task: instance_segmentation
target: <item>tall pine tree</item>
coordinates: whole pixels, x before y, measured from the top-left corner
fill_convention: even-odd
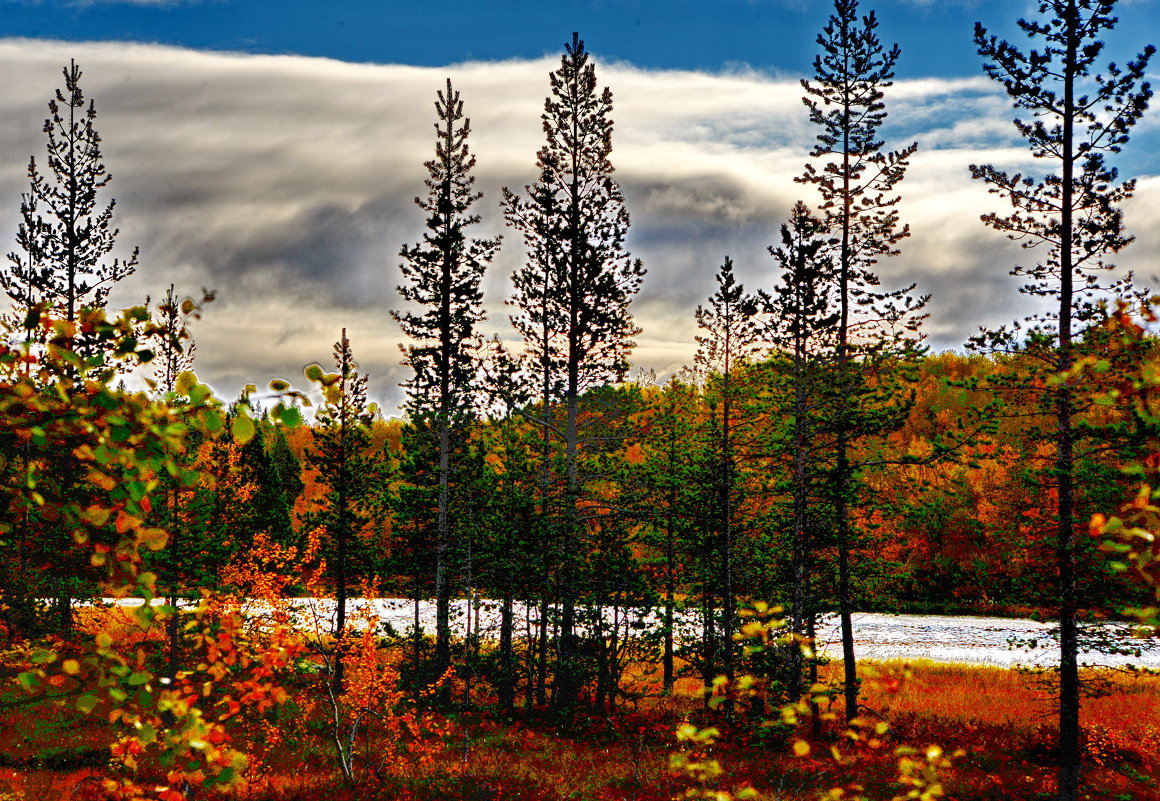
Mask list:
[[[576,552],[582,535],[580,458],[582,449],[580,399],[585,390],[622,377],[637,329],[628,308],[645,272],[642,264],[624,249],[630,220],[619,186],[612,177],[612,94],[609,88],[598,91],[594,65],[576,32],[557,69],[549,75],[551,94],[546,100],[542,118],[546,141],[537,154],[538,181],[526,187],[526,198],[504,189],[507,221],[523,234],[528,262],[516,273],[513,324],[524,338],[526,351],[540,378],[544,402],[540,414],[546,444],[550,434],[561,438],[564,446],[564,497],[557,583],[562,609],[555,694],[557,708],[570,708],[578,690],[575,672]],[[552,414],[556,402],[562,406],[563,420],[558,422]]]
[[[398,289],[405,300],[422,308],[420,312],[398,311],[391,314],[414,344],[404,347],[405,362],[414,372],[405,386],[408,393],[407,409],[418,432],[429,432],[437,439],[438,465],[434,475],[437,483],[435,588],[436,596],[436,667],[440,674],[448,667],[450,658],[450,590],[448,557],[452,539],[451,504],[455,452],[460,448],[466,423],[473,417],[479,391],[474,383],[480,369],[481,338],[476,329],[483,317],[481,281],[500,244],[499,239],[468,238],[466,229],[481,219],[470,210],[483,195],[473,189],[475,159],[468,148],[470,122],[463,114],[463,103],[448,78],[445,91],[438,92],[435,106],[437,114],[435,158],[426,163],[428,196],[414,200],[428,216],[422,243],[402,247],[400,269],[407,283]]]
[[[1081,354],[1085,332],[1098,318],[1097,299],[1129,290],[1126,281],[1106,283],[1107,258],[1132,240],[1124,234],[1119,204],[1134,192],[1135,181],[1118,182],[1117,170],[1106,163],[1106,155],[1119,152],[1146,109],[1153,92],[1143,76],[1155,48],[1150,45],[1124,68],[1110,62],[1102,73],[1094,72],[1104,46],[1099,37],[1115,26],[1114,0],[1055,0],[1038,4],[1038,18],[1018,21],[1021,30],[1041,47],[1024,52],[976,24],[975,39],[987,74],[1002,84],[1018,109],[1031,113],[1031,120],[1016,119],[1015,125],[1036,158],[1048,160],[1055,169],[1037,180],[987,165],[970,167],[973,176],[1014,207],[1010,215],[984,214],[983,222],[1029,247],[1047,251],[1037,265],[1016,267],[1011,274],[1027,279],[1020,292],[1055,302],[1055,309],[1029,319],[1030,328],[1024,333],[1019,326],[981,334],[973,344],[988,350],[1024,352],[1051,374],[1067,374]],[[1077,630],[1075,468],[1081,402],[1069,381],[1050,381],[1046,399],[1054,420],[1055,461],[1050,479],[1056,490],[1056,558],[1060,627],[1059,799],[1072,801],[1078,797],[1080,783],[1078,634]]]
[[[878,23],[873,11],[859,20],[857,0],[835,0],[835,11],[816,40],[822,51],[814,60],[814,81],[802,80],[811,122],[821,129],[810,158],[822,164],[808,163],[800,181],[815,185],[821,196],[824,221],[837,237],[838,319],[834,383],[843,387],[851,402],[836,412],[836,451],[832,473],[832,491],[837,529],[839,595],[847,720],[857,716],[858,690],[852,627],[853,595],[850,552],[853,534],[849,507],[854,495],[856,467],[851,458],[851,447],[867,428],[861,420],[862,362],[867,356],[880,356],[889,346],[906,346],[913,338],[925,300],[912,297],[913,286],[883,293],[873,267],[879,258],[897,254],[897,245],[910,231],[900,223],[894,186],[902,179],[916,144],[897,151],[884,151],[878,132],[885,119],[884,90],[892,85],[899,48],[885,49],[876,33]]]

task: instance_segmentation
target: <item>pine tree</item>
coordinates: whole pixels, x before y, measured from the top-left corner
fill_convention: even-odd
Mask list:
[[[872,269],[878,258],[897,254],[897,245],[910,231],[900,223],[894,186],[902,179],[916,145],[885,153],[877,132],[885,119],[884,90],[892,85],[899,47],[886,50],[876,35],[877,20],[873,12],[858,20],[858,0],[835,0],[835,11],[816,41],[823,51],[814,60],[815,80],[802,80],[811,122],[821,128],[811,159],[827,159],[820,169],[810,162],[799,181],[815,185],[821,195],[825,224],[837,234],[838,320],[834,380],[850,397],[850,403],[836,413],[836,452],[832,474],[839,566],[839,611],[841,619],[847,720],[856,717],[858,690],[852,627],[853,596],[850,557],[852,535],[849,506],[853,497],[856,466],[851,462],[850,447],[865,426],[858,421],[861,361],[913,343],[926,299],[912,297],[913,286],[891,291],[878,291],[880,281]]]
[[[732,260],[726,257],[716,276],[718,289],[708,300],[708,306],[698,306],[695,312],[696,322],[702,333],[696,336],[698,347],[695,356],[697,368],[707,380],[717,382],[717,386],[707,389],[706,394],[711,396],[710,415],[715,463],[713,471],[714,494],[712,527],[715,535],[718,558],[717,582],[721,600],[720,650],[724,675],[731,682],[734,677],[736,619],[735,554],[735,521],[738,503],[737,451],[736,442],[738,402],[735,371],[753,352],[760,338],[755,319],[757,309],[756,298],[745,293],[743,285],[735,280]]]
[[[313,445],[306,455],[307,464],[317,472],[317,480],[328,490],[303,526],[321,529],[328,560],[328,572],[334,584],[336,601],[335,644],[331,666],[331,679],[336,695],[343,688],[347,601],[352,567],[359,555],[360,535],[369,521],[366,504],[374,479],[374,464],[369,452],[371,442],[369,430],[376,410],[367,402],[367,376],[359,375],[345,327],[340,340],[333,346],[337,373],[325,374],[317,364],[306,368],[306,377],[322,385],[324,400],[315,417],[316,432]]]
[[[189,332],[187,323],[190,316],[197,316],[200,307],[191,299],[180,300],[175,291],[175,286],[170,284],[162,301],[157,308],[156,336],[158,343],[155,352],[153,379],[157,389],[163,396],[176,391],[178,378],[183,372],[192,371],[197,346]],[[212,295],[207,295],[202,303],[212,300]]]
[[[114,283],[134,273],[137,262],[137,250],[126,260],[105,261],[115,246],[118,230],[113,227],[114,200],[102,209],[98,207],[99,194],[111,180],[102,160],[101,139],[95,128],[96,106],[90,101],[87,106],[79,84],[82,73],[73,61],[63,71],[65,86],[49,103],[50,116],[45,122],[48,173],[42,173],[33,157],[28,168],[30,191],[22,196],[21,219],[17,236],[18,251],[10,252],[8,271],[0,271],[0,285],[24,315],[41,303],[52,313],[74,324],[83,307],[103,307]],[[75,344],[84,347],[83,336]]]
[[[663,602],[662,647],[662,685],[666,693],[673,691],[676,675],[676,652],[675,629],[678,588],[685,589],[695,577],[693,569],[697,547],[699,511],[705,507],[705,491],[712,488],[710,460],[704,454],[709,450],[699,418],[698,408],[701,398],[698,385],[673,377],[662,387],[645,387],[644,396],[646,403],[641,443],[642,461],[629,485],[638,490],[637,515],[648,523],[641,540],[653,548]],[[704,665],[703,676],[708,683],[712,679],[711,666]]]
[[[792,209],[789,220],[780,227],[780,246],[768,248],[780,270],[780,278],[772,294],[759,293],[767,323],[763,334],[787,364],[791,397],[788,401],[789,432],[785,440],[792,464],[791,493],[791,581],[790,630],[800,637],[812,637],[816,608],[812,594],[812,565],[823,480],[817,465],[827,462],[831,442],[825,420],[831,416],[833,397],[825,377],[837,340],[837,276],[834,267],[834,240],[822,219],[817,219],[800,200]],[[798,701],[804,690],[801,649],[795,643],[789,649],[791,666],[788,694],[791,701]],[[816,674],[816,661],[811,662],[811,673]]]
[[[167,675],[171,682],[178,673],[181,641],[179,617],[176,612],[180,591],[189,578],[185,565],[187,545],[187,515],[183,509],[189,489],[170,477],[164,477],[165,497],[163,528],[170,534],[167,546],[158,556],[163,564],[162,580],[169,585],[168,603],[174,610],[166,620],[166,636],[168,640]],[[157,307],[155,365],[153,379],[156,388],[163,398],[175,399],[180,374],[192,370],[196,347],[187,326],[188,318],[197,312],[198,306],[191,298],[181,301],[175,291],[175,286],[170,284],[162,301]],[[188,447],[178,458],[192,463],[197,447]]]
[[[565,493],[557,584],[563,606],[555,694],[557,708],[570,708],[578,690],[573,672],[576,590],[574,585],[575,555],[583,524],[579,513],[581,438],[579,412],[582,392],[623,376],[637,329],[628,310],[645,270],[624,248],[630,219],[618,184],[612,179],[612,93],[607,87],[598,93],[595,69],[581,40],[575,32],[558,69],[549,75],[551,94],[546,100],[542,120],[547,143],[537,153],[538,181],[526,188],[526,199],[504,189],[507,221],[523,235],[528,261],[514,276],[515,294],[511,302],[519,311],[511,320],[524,339],[526,352],[541,380],[543,407],[539,410],[546,448],[550,434],[562,439],[564,447]],[[564,407],[562,424],[552,418],[557,401]]]
[[[102,160],[99,136],[94,127],[95,105],[86,102],[79,86],[82,71],[72,62],[63,70],[65,85],[49,103],[50,116],[45,122],[48,174],[41,173],[34,156],[28,165],[29,192],[22,195],[21,218],[17,234],[17,250],[9,253],[7,269],[0,269],[0,286],[15,306],[11,320],[28,341],[36,338],[35,321],[43,311],[76,326],[64,345],[90,364],[86,369],[93,375],[109,367],[109,360],[93,360],[88,357],[107,356],[97,338],[76,332],[84,308],[102,308],[113,284],[135,271],[137,251],[127,260],[104,261],[114,247],[118,231],[112,227],[114,200],[99,211],[98,195],[111,181]],[[39,547],[59,565],[73,547],[71,535],[49,521],[35,521],[30,514],[20,521],[22,546],[29,544],[32,530],[39,527]],[[82,561],[67,569],[74,576],[69,579],[54,571],[61,631],[68,634],[72,627],[71,583],[87,571]],[[83,494],[81,473],[65,459],[53,457],[57,467],[47,470],[43,480],[58,481],[61,494]],[[20,558],[26,560],[30,549],[21,547]],[[74,370],[61,362],[53,369]],[[71,374],[62,377],[73,381],[80,376]]]
[[[483,194],[473,190],[475,159],[468,148],[470,121],[463,116],[463,104],[448,78],[445,91],[438,92],[435,106],[437,114],[435,159],[426,162],[428,196],[414,201],[428,216],[422,243],[401,248],[401,273],[409,283],[398,288],[404,299],[423,308],[421,313],[391,312],[405,334],[417,343],[404,348],[405,363],[413,369],[413,377],[404,385],[408,392],[407,410],[418,427],[432,427],[438,442],[435,587],[436,595],[436,656],[439,673],[447,669],[450,656],[450,586],[447,561],[451,538],[451,501],[455,452],[460,446],[466,422],[472,418],[479,394],[475,381],[479,371],[482,340],[476,329],[485,318],[480,285],[486,268],[499,248],[500,239],[468,239],[466,229],[481,219],[470,210]]]
[[[479,586],[487,598],[499,598],[500,616],[497,647],[493,662],[494,684],[500,707],[508,712],[514,710],[521,673],[525,678],[525,698],[530,707],[535,688],[532,637],[525,639],[524,664],[520,666],[516,640],[515,602],[519,599],[530,609],[534,598],[546,596],[546,588],[537,586],[546,557],[541,544],[530,535],[535,532],[537,478],[534,462],[538,441],[534,427],[513,412],[492,419],[481,428],[479,448],[486,451],[476,484],[483,487],[476,552],[481,566]]]
[[[1130,278],[1108,285],[1101,280],[1111,266],[1102,261],[1132,240],[1123,231],[1120,204],[1134,192],[1135,181],[1118,182],[1117,170],[1106,163],[1106,155],[1119,152],[1148,106],[1152,92],[1143,75],[1155,48],[1150,45],[1124,68],[1110,62],[1103,73],[1094,72],[1104,46],[1098,37],[1115,26],[1114,0],[1056,0],[1038,3],[1039,19],[1019,20],[1019,27],[1032,41],[1041,40],[1042,48],[1024,52],[976,24],[975,39],[987,74],[1002,84],[1018,109],[1032,113],[1031,121],[1017,119],[1014,124],[1036,158],[1050,160],[1058,169],[1037,180],[984,165],[971,167],[972,175],[1014,207],[1010,215],[984,214],[983,222],[1030,247],[1047,250],[1041,263],[1016,267],[1011,274],[1027,279],[1020,292],[1057,301],[1056,310],[1032,318],[1024,339],[1019,326],[985,333],[975,339],[975,346],[993,350],[1023,350],[1057,375],[1068,374],[1080,354],[1084,332],[1098,318],[1097,299],[1128,291]],[[1059,799],[1078,798],[1080,778],[1075,509],[1075,481],[1078,398],[1068,381],[1057,381],[1048,390],[1054,421],[1057,532],[1056,556],[1060,613]]]

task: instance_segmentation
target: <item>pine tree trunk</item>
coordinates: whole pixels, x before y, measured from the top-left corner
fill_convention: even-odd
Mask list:
[[[663,688],[665,693],[671,693],[675,684],[674,665],[674,607],[675,585],[675,553],[672,528],[673,523],[671,510],[666,531],[666,567],[665,582],[663,663]],[[670,510],[674,502],[670,499]]]
[[[420,610],[420,595],[418,583],[418,571],[416,571],[416,577],[413,583],[413,638],[412,642],[413,648],[413,664],[417,675],[421,675],[422,643],[422,636]],[[421,689],[421,682],[415,681],[414,700],[419,701]]]
[[[451,455],[452,372],[453,347],[451,302],[453,291],[452,279],[457,260],[455,254],[446,249],[449,245],[445,245],[440,267],[440,301],[438,331],[440,344],[437,358],[438,380],[438,434],[439,438],[436,588],[436,660],[438,673],[442,676],[450,666],[450,612],[451,594],[447,563],[451,537],[449,516]],[[443,238],[446,243],[454,242],[454,228],[451,213],[451,184],[449,176],[443,181],[441,189],[444,207]],[[449,115],[444,132],[444,152],[448,158],[454,151],[454,123]],[[450,689],[440,682],[439,703],[447,703],[450,699]],[[450,81],[447,91],[450,99]]]
[[[535,700],[538,705],[543,706],[547,703],[547,682],[549,647],[549,615],[550,603],[546,585],[539,604],[538,638],[538,652],[536,662]]]
[[[499,638],[500,664],[500,674],[497,689],[497,693],[500,706],[504,711],[510,712],[514,709],[515,697],[515,682],[513,648],[513,593],[510,582],[505,585],[501,605],[501,614]]]
[[[169,577],[171,588],[168,602],[172,609],[171,615],[166,622],[166,631],[168,642],[167,676],[171,682],[175,679],[179,669],[180,643],[180,632],[178,611],[181,556],[180,548],[182,544],[179,529],[179,488],[173,485],[170,489],[170,538],[168,547],[172,569]]]
[[[723,389],[722,446],[723,454],[721,496],[720,500],[722,541],[721,568],[722,625],[721,640],[723,669],[729,687],[724,706],[726,720],[732,720],[734,711],[733,694],[734,666],[734,611],[735,603],[733,579],[732,485],[733,481],[733,460],[731,430],[732,400],[731,395],[730,356],[727,344]]]
[[[809,659],[808,678],[810,689],[809,705],[811,720],[811,734],[815,740],[820,739],[822,732],[822,724],[819,707],[813,695],[812,688],[817,685],[819,677],[818,664],[818,658]],[[813,610],[809,609],[807,613],[806,622],[806,637],[812,644],[816,637],[816,631]]]
[[[808,601],[807,546],[806,540],[807,532],[806,520],[807,506],[805,426],[805,391],[800,348],[795,358],[793,438],[794,458],[792,565],[793,578],[791,620],[792,633],[805,637],[805,620]],[[802,644],[794,641],[790,646],[790,675],[789,702],[797,702],[802,696],[803,662]]]
[[[558,587],[558,594],[563,607],[561,619],[554,693],[554,705],[558,711],[567,711],[574,705],[578,689],[577,667],[575,661],[575,627],[577,592],[575,585],[575,565],[581,525],[579,517],[578,434],[579,400],[579,348],[577,341],[580,335],[577,311],[573,308],[569,333],[569,354],[566,392],[565,396],[566,426],[565,438],[566,490],[565,529]]]
[[[849,543],[848,508],[844,497],[840,497],[837,504],[838,528],[839,588],[839,608],[842,642],[845,709],[847,724],[857,717],[859,689],[853,637],[851,580]],[[844,487],[840,487],[838,491],[844,495]],[[844,467],[839,466],[840,475]],[[846,460],[840,458],[840,465]]]
[[[1063,383],[1057,392],[1058,547],[1057,551],[1060,615],[1059,793],[1060,801],[1077,801],[1080,783],[1080,703],[1077,643],[1074,512],[1073,503],[1073,410],[1071,390]],[[1061,284],[1059,320],[1059,374],[1068,371],[1072,367],[1073,243],[1073,183],[1075,151],[1073,141],[1075,110],[1074,85],[1077,77],[1073,73],[1079,36],[1076,0],[1069,0],[1067,10],[1067,52],[1065,60],[1060,263]]]
[[[837,530],[839,569],[839,608],[844,668],[844,685],[845,711],[847,724],[858,716],[858,685],[852,623],[852,596],[849,549],[850,532],[847,501],[851,477],[848,450],[848,421],[844,410],[839,412],[835,479]],[[850,244],[852,216],[852,199],[850,153],[850,108],[846,105],[843,129],[843,168],[841,254],[839,281],[840,311],[837,357],[840,381],[849,382],[852,365],[849,350],[850,277],[852,256]]]
[[[440,439],[439,463],[435,590],[436,594],[436,671],[441,678],[450,665],[450,608],[451,596],[448,578],[449,523],[448,516],[449,482],[449,433],[446,418],[441,416],[439,433]],[[446,704],[450,699],[450,689],[446,682],[441,681],[438,691],[439,704]]]

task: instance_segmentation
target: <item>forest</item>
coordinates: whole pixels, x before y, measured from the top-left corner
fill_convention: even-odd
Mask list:
[[[502,242],[472,234],[481,208],[465,100],[450,79],[435,93],[433,154],[417,201],[427,225],[398,250],[406,405],[397,418],[371,404],[354,343],[337,320],[332,362],[225,400],[197,378],[196,334],[213,293],[168,289],[138,307],[108,309],[109,291],[138,268],[138,251],[123,256],[93,101],[74,62],[47,107],[45,155],[30,160],[16,243],[0,273],[9,304],[0,341],[0,800],[35,799],[662,799],[1143,799],[1160,797],[1160,681],[1149,669],[1100,667],[1104,655],[1138,656],[1154,643],[1160,597],[1154,533],[1160,530],[1157,298],[1111,261],[1132,240],[1120,208],[1136,187],[1110,164],[1148,110],[1151,46],[1114,62],[1102,42],[1116,22],[1113,0],[1050,0],[1019,25],[1028,42],[1008,43],[977,24],[974,39],[985,72],[1009,94],[1015,127],[1043,172],[1024,176],[985,163],[970,170],[995,205],[981,223],[1023,245],[1026,265],[996,265],[1020,279],[1031,315],[939,354],[923,346],[927,298],[914,286],[883,286],[874,265],[899,253],[910,233],[897,205],[915,143],[890,149],[881,137],[900,48],[880,41],[874,12],[836,0],[801,92],[817,144],[802,156],[801,199],[771,230],[767,282],[747,291],[724,255],[696,315],[696,359],[676,376],[632,373],[633,297],[650,275],[628,250],[630,217],[613,169],[613,96],[577,33],[549,75],[534,183],[502,191],[509,247],[524,252],[508,302],[515,339],[485,338],[482,281]],[[1026,617],[1048,622],[1054,666],[1018,668],[859,658],[855,615],[874,612]],[[835,619],[841,641],[828,651],[814,638],[823,620]],[[386,621],[369,599],[394,599],[410,618]]]

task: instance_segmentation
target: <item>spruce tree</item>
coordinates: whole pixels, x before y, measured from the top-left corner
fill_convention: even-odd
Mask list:
[[[564,493],[557,586],[563,605],[555,693],[556,707],[566,709],[573,704],[577,690],[574,663],[577,588],[575,584],[576,553],[584,525],[580,515],[582,437],[580,429],[580,398],[586,390],[623,377],[636,328],[628,304],[638,290],[645,268],[624,249],[630,220],[620,188],[612,177],[612,92],[607,87],[598,92],[594,63],[575,32],[558,68],[549,75],[551,95],[546,99],[542,118],[546,141],[537,154],[538,181],[526,187],[526,198],[504,189],[507,219],[523,235],[528,261],[514,276],[515,294],[511,302],[519,311],[512,319],[541,383],[543,405],[539,412],[546,447],[550,435],[564,441]],[[562,405],[563,421],[556,421],[552,413],[556,403]]]
[[[437,483],[435,588],[436,596],[436,668],[440,674],[448,667],[450,656],[450,590],[448,557],[452,539],[451,504],[455,454],[461,446],[465,425],[473,417],[478,397],[477,380],[482,342],[476,326],[484,320],[481,284],[484,273],[499,247],[500,239],[468,238],[466,230],[481,219],[470,210],[483,195],[473,189],[475,158],[469,150],[470,121],[463,115],[463,103],[448,78],[445,91],[438,92],[435,106],[437,114],[435,158],[426,163],[428,196],[414,200],[428,216],[422,243],[402,247],[400,268],[407,283],[398,288],[404,300],[422,307],[420,312],[396,311],[391,314],[414,344],[404,347],[405,363],[414,373],[407,383],[407,410],[418,430],[430,430],[437,440],[438,466],[434,476]]]
[[[1011,203],[1010,214],[984,214],[983,222],[1043,254],[1038,264],[1016,267],[1011,273],[1026,280],[1020,292],[1055,302],[1053,310],[1029,318],[1026,332],[1019,325],[981,334],[974,346],[1003,352],[1020,351],[1057,376],[1069,373],[1082,353],[1084,334],[1099,318],[1098,299],[1128,292],[1130,278],[1108,282],[1106,259],[1132,240],[1123,231],[1120,204],[1134,192],[1135,181],[1118,181],[1117,170],[1106,162],[1106,155],[1118,153],[1147,108],[1153,91],[1143,77],[1155,48],[1150,45],[1124,67],[1109,63],[1102,73],[1095,71],[1105,46],[1099,37],[1115,26],[1114,0],[1055,0],[1038,4],[1038,18],[1018,21],[1019,27],[1037,47],[1024,52],[976,24],[975,41],[988,75],[1002,84],[1018,110],[1029,112],[1031,119],[1016,119],[1015,126],[1035,157],[1053,165],[1038,179],[984,165],[971,167],[972,176],[986,183],[990,192]],[[1058,584],[1060,649],[1059,758],[1059,799],[1077,799],[1080,787],[1078,632],[1077,624],[1075,471],[1082,401],[1068,380],[1048,381],[1047,400],[1054,422],[1055,462],[1050,476],[1057,492],[1056,564]]]
[[[869,430],[882,428],[880,420],[863,420],[866,405],[858,398],[864,392],[863,363],[867,357],[879,358],[895,349],[905,350],[915,341],[925,299],[912,296],[913,286],[883,292],[873,266],[879,258],[897,254],[897,244],[910,233],[900,222],[894,188],[902,179],[916,144],[897,151],[884,151],[878,132],[885,119],[884,90],[892,85],[899,47],[886,50],[877,36],[877,20],[873,11],[859,20],[857,0],[835,0],[835,11],[816,40],[822,51],[814,60],[814,81],[802,80],[811,122],[821,129],[810,158],[823,164],[808,163],[800,181],[818,187],[825,224],[836,233],[837,242],[838,315],[833,382],[849,396],[848,403],[835,411],[836,448],[831,481],[837,531],[839,612],[841,619],[846,719],[857,717],[858,689],[852,626],[853,597],[851,563],[852,528],[850,506],[855,494],[857,465],[852,462],[851,446]]]

